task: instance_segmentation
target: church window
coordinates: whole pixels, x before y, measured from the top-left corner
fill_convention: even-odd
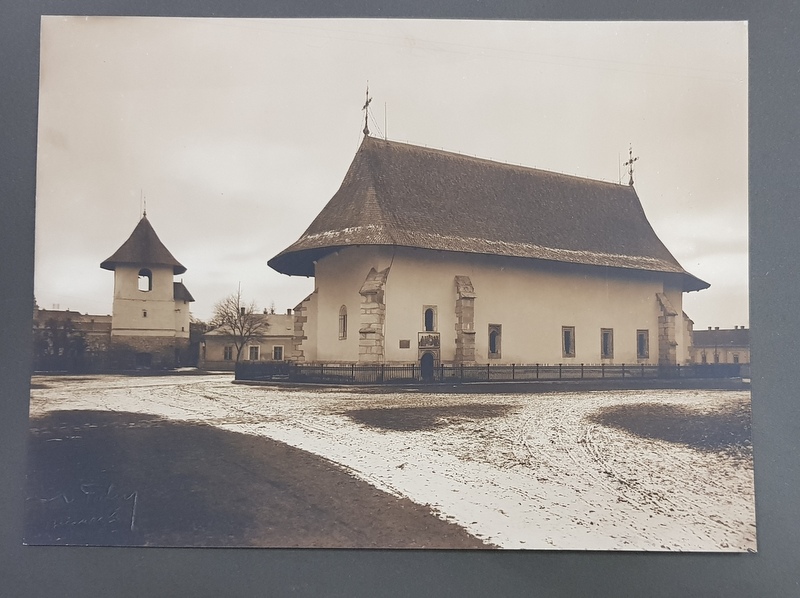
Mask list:
[[[138,276],[138,290],[144,292],[148,292],[152,290],[152,272],[148,269],[144,268],[139,271]]]
[[[494,358],[496,359],[501,357],[501,345],[502,329],[501,325],[495,324],[489,324],[489,358]]]
[[[233,347],[231,346],[225,346],[223,350],[223,359],[227,361],[229,361],[233,359]]]
[[[636,337],[637,341],[637,359],[645,359],[649,358],[649,330],[637,330]]]
[[[249,360],[251,361],[255,361],[259,360],[260,354],[260,346],[256,345],[254,346],[250,346],[249,349]]]
[[[282,361],[283,359],[283,346],[278,345],[273,347],[273,357],[272,355],[273,360],[278,361]]]
[[[428,332],[437,331],[437,315],[436,306],[425,305],[423,309],[423,321],[424,331]]]
[[[608,359],[613,358],[614,351],[613,350],[613,329],[603,328],[601,331],[601,359]]]
[[[347,309],[345,305],[341,305],[339,312],[339,339],[343,340],[347,339]]]
[[[575,357],[575,326],[562,326],[562,356],[566,358],[569,357]]]

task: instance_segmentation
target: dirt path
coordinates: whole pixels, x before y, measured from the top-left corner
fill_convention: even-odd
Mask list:
[[[342,468],[322,458],[269,439],[231,432],[205,425],[181,423],[136,413],[89,411],[56,411],[32,420],[29,453],[28,497],[25,541],[29,544],[70,544],[184,546],[462,548],[484,548],[488,547],[459,527],[434,516],[428,508],[391,495],[349,475]]]
[[[415,390],[311,389],[233,385],[227,377],[193,377],[129,378],[110,376],[83,380],[48,378],[35,379],[31,408],[34,415],[64,409],[92,409],[155,414],[173,421],[202,423],[222,429],[279,441],[334,462],[355,478],[393,496],[429,507],[441,519],[459,524],[476,538],[504,548],[619,550],[740,551],[756,548],[752,452],[749,442],[749,391],[645,390],[501,394],[459,393],[437,394]]]

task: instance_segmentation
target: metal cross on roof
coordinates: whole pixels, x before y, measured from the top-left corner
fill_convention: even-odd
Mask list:
[[[368,120],[369,110],[369,106],[372,100],[369,96],[369,89],[367,84],[366,93],[366,100],[364,105],[361,109],[365,111],[365,126],[363,132],[365,135],[369,135]]]
[[[639,159],[638,155],[635,159],[632,154],[632,144],[629,148],[629,160],[623,164],[628,167],[629,180],[629,184],[631,187],[634,183],[633,176],[633,163]]]

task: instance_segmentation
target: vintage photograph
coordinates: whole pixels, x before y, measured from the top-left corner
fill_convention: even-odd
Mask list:
[[[748,552],[757,551],[751,419],[748,277],[748,24],[741,22],[566,22],[342,19],[232,19],[50,16],[42,18],[37,169],[33,347],[24,539],[28,545],[469,549]]]

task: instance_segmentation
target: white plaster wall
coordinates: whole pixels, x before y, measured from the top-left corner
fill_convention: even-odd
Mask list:
[[[501,359],[492,359],[491,363],[658,363],[658,318],[660,312],[655,293],[666,292],[674,308],[681,314],[681,291],[676,288],[665,289],[661,275],[564,265],[496,257],[409,249],[350,247],[317,263],[317,276],[319,324],[316,329],[318,353],[315,359],[322,361],[356,361],[358,357],[358,316],[361,297],[358,292],[370,268],[381,270],[391,265],[386,287],[385,357],[388,362],[417,362],[417,333],[423,330],[423,305],[437,305],[438,330],[441,335],[441,360],[452,361],[455,353],[455,275],[467,275],[471,278],[477,296],[475,303],[476,358],[479,363],[488,363],[488,326],[495,323],[502,326]],[[562,358],[561,335],[563,326],[575,326],[576,353],[574,358]],[[614,329],[614,359],[601,360],[601,327]],[[649,360],[638,360],[636,354],[636,332],[639,328],[649,330]],[[347,305],[349,322],[348,340],[338,341],[338,311],[342,304]],[[684,359],[682,323],[679,315],[675,332],[679,343],[679,363]],[[400,339],[411,340],[411,349],[399,349]]]
[[[172,267],[148,266],[126,266],[120,265],[115,268],[112,326],[112,335],[120,334],[138,336],[175,336],[176,322]],[[138,290],[138,273],[142,267],[148,267],[152,273],[152,291],[142,291]],[[147,317],[143,317],[142,310],[147,310]],[[188,339],[188,325],[186,325],[187,337]]]
[[[174,312],[175,318],[174,329],[177,338],[189,338],[190,326],[190,303],[184,300],[174,300]]]
[[[318,261],[315,269],[316,305],[318,316],[316,324],[317,353],[316,360],[328,362],[353,362],[358,361],[361,296],[359,292],[371,267],[381,271],[391,264],[392,252],[390,248],[377,247],[373,248],[347,247]],[[339,309],[342,305],[346,305],[348,318],[347,338],[339,341],[338,332]]]

